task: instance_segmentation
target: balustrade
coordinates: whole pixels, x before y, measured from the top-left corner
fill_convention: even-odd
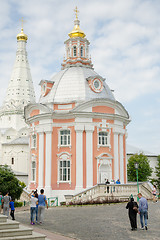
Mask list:
[[[137,196],[137,186],[136,182],[131,184],[98,184],[91,188],[85,190],[73,196],[74,197],[69,200],[74,202],[76,202],[75,203],[80,201],[82,202],[89,201],[94,199],[101,198],[102,199],[107,197],[109,198],[121,200],[124,199],[124,200],[128,199],[131,194],[135,197]],[[151,188],[148,183],[139,183],[140,189],[140,190],[144,196],[151,200],[152,197],[152,192]],[[70,203],[69,202],[66,198],[66,203]]]

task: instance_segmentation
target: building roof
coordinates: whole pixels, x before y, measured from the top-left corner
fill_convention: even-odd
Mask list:
[[[14,174],[17,176],[28,176],[28,174],[27,173],[19,172],[13,170]]]
[[[5,145],[29,145],[29,137],[20,137],[18,138],[13,140],[13,141],[6,143],[2,144]]]
[[[115,100],[115,99],[110,89],[107,84],[103,80],[103,90],[99,93],[92,91],[89,85],[87,78],[92,77],[97,77],[103,79],[103,78],[96,73],[93,69],[85,67],[77,67],[73,66],[75,67],[70,67],[63,70],[62,70],[54,76],[51,80],[55,82],[51,90],[47,96],[43,97],[41,95],[40,102],[41,103],[48,103],[52,102],[57,103],[66,103],[75,101],[76,102],[81,102],[88,101],[94,99],[99,99],[106,98],[111,100]]]
[[[12,129],[10,128],[0,128],[0,130],[1,134],[5,134],[7,130]]]
[[[126,153],[129,155],[139,154],[142,153],[147,156],[158,156],[158,154],[149,152],[149,151],[144,150],[140,148],[127,144],[126,147]]]

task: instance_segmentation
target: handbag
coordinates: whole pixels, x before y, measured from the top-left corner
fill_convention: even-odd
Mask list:
[[[137,213],[138,213],[138,209],[135,205],[133,208],[133,210]]]
[[[137,214],[138,212],[138,206],[136,202],[133,202],[133,209]]]

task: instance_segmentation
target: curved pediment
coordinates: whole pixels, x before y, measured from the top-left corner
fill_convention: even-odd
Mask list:
[[[29,104],[25,107],[24,111],[25,119],[27,119],[31,117],[36,116],[40,114],[45,114],[54,112],[53,111],[52,109],[45,105],[40,103],[36,103],[38,104]]]
[[[100,159],[113,159],[112,155],[111,155],[108,153],[102,153],[97,157],[95,158]]]
[[[111,114],[118,115],[122,116],[128,119],[129,119],[129,115],[125,108],[124,107],[120,102],[111,100],[109,99],[93,99],[95,100],[88,101],[79,105],[72,110],[70,111],[73,112],[95,112],[104,114],[105,113]]]

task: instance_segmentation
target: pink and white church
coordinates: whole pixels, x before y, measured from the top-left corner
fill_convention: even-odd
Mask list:
[[[121,183],[127,183],[126,144],[126,140],[127,132],[126,127],[130,121],[129,115],[122,104],[116,100],[112,92],[106,83],[105,78],[94,71],[93,65],[89,56],[89,42],[84,33],[80,28],[80,23],[76,14],[73,30],[69,33],[69,37],[65,42],[65,58],[63,61],[61,70],[53,77],[49,80],[43,80],[40,82],[41,88],[41,95],[38,103],[31,103],[25,107],[25,118],[26,122],[30,127],[30,154],[29,189],[44,188],[45,192],[48,197],[58,197],[60,201],[64,201],[64,195],[73,195],[83,190],[91,187],[99,183],[104,183],[105,179],[114,180],[120,179]]]

